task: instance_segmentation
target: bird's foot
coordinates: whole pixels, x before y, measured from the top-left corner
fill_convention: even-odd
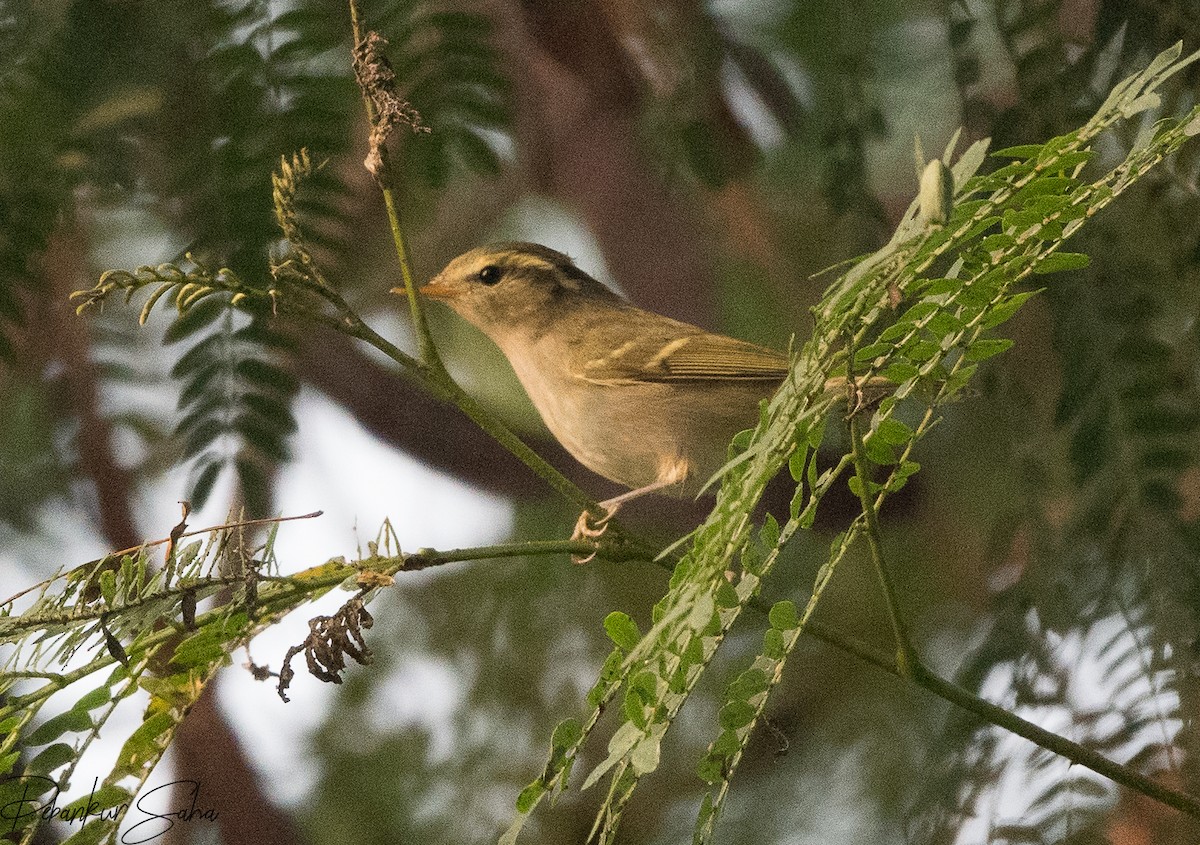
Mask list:
[[[583,541],[595,543],[607,532],[609,523],[619,507],[611,506],[605,507],[605,503],[600,503],[605,510],[605,515],[594,521],[590,512],[585,510],[580,514],[571,537],[571,541]],[[588,563],[596,557],[597,551],[593,551],[591,554],[584,556],[576,554],[572,555],[572,562],[579,565]]]

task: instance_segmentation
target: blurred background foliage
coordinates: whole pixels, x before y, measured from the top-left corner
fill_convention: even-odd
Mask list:
[[[77,320],[65,298],[109,267],[173,260],[187,251],[256,280],[278,238],[271,216],[270,175],[281,157],[306,146],[324,165],[302,208],[325,268],[359,309],[390,322],[397,274],[377,190],[363,168],[365,123],[350,73],[347,11],[328,1],[9,0],[0,7],[0,536],[21,582],[62,563],[45,550],[58,513],[84,514],[101,547],[128,547],[162,531],[139,518],[149,486],[168,478],[198,504],[217,491],[254,514],[272,513],[278,472],[292,460],[298,394],[319,391],[384,443],[485,492],[514,500],[513,538],[565,536],[575,515],[465,421],[337,334],[205,305],[169,328],[137,331],[131,309]],[[646,307],[777,347],[806,332],[823,268],[881,245],[916,189],[913,136],[932,154],[963,124],[967,141],[991,135],[994,148],[1043,140],[1079,125],[1119,79],[1177,40],[1200,46],[1200,11],[1192,0],[888,1],[366,0],[367,25],[385,35],[401,86],[433,131],[398,140],[404,210],[419,278],[476,243],[513,235],[576,249],[583,264]],[[929,664],[1029,717],[1196,794],[1200,587],[1200,472],[1196,465],[1200,411],[1200,165],[1194,145],[1107,210],[1070,248],[1093,256],[1087,270],[1055,276],[1012,325],[1018,345],[986,367],[976,395],[954,407],[916,456],[925,470],[883,516],[909,615]],[[666,581],[657,569],[543,559],[453,568],[404,580],[373,607],[375,666],[352,671],[296,754],[310,784],[299,797],[238,738],[237,712],[207,693],[184,725],[170,765],[216,794],[222,842],[471,842],[491,840],[510,815],[516,792],[540,770],[550,726],[577,709],[607,650],[599,620],[616,607],[644,620]],[[1174,814],[951,711],[939,701],[815,643],[795,659],[735,783],[720,835],[724,842],[1195,842],[1200,832]],[[626,813],[622,842],[686,842],[702,785],[690,770],[708,740],[723,669],[757,645],[733,640],[668,740],[668,758]],[[597,498],[613,492],[549,441],[497,353],[448,317],[436,325],[457,372]],[[868,564],[860,558],[841,568],[821,618],[881,645],[889,635]],[[592,796],[570,794],[536,820],[529,841],[576,844],[587,837]],[[662,500],[630,510],[631,525],[666,540],[698,521],[704,506]],[[769,598],[803,599],[818,556],[802,537],[771,585]],[[417,721],[391,718],[401,700],[427,696],[422,671],[449,678],[454,694]],[[1172,113],[1196,102],[1200,72],[1194,64],[1163,107]],[[831,532],[847,517],[831,497],[822,518]],[[1113,162],[1135,138],[1107,138]]]

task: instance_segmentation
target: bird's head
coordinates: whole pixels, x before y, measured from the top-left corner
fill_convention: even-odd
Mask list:
[[[499,334],[524,329],[542,330],[546,322],[570,309],[571,304],[587,299],[617,300],[616,295],[575,265],[565,254],[538,244],[523,242],[506,242],[479,247],[460,255],[419,291],[426,296],[444,302],[461,316],[494,338]],[[403,288],[392,291],[402,294]]]

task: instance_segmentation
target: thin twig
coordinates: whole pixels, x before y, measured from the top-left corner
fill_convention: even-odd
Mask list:
[[[937,675],[918,661],[905,674],[887,653],[818,622],[810,621],[805,627],[805,632],[886,672],[909,681],[990,724],[1013,733],[1076,764],[1083,766],[1121,785],[1196,818],[1200,818],[1200,798],[1168,787],[1125,766],[1114,762],[1095,751],[1045,729]]]
[[[889,619],[897,647],[897,667],[901,675],[907,677],[919,661],[906,627],[899,605],[895,585],[883,553],[881,537],[875,503],[871,490],[871,478],[863,441],[859,415],[852,412],[849,423],[851,445],[860,501],[865,521],[865,532],[874,565],[885,599]]]
[[[453,403],[486,432],[511,452],[559,493],[595,516],[603,515],[595,501],[533,450],[461,388],[448,373],[434,343],[415,283],[395,195],[390,159],[385,145],[380,144],[374,172],[381,189],[420,352],[420,366],[414,366],[412,358],[379,335],[346,307],[339,307],[346,319],[343,331],[371,344],[416,373],[425,385],[441,398]],[[348,0],[356,52],[368,34],[364,33],[357,0]],[[378,105],[360,79],[364,107],[373,128],[380,118]],[[617,532],[620,526],[611,525]]]
[[[317,518],[324,514],[319,510],[306,514],[283,517],[269,517],[226,523],[181,533],[175,538],[169,537],[142,543],[138,545],[108,553],[104,557],[86,562],[28,587],[0,602],[0,607],[10,604],[19,598],[35,590],[48,585],[59,579],[90,566],[94,566],[110,559],[119,558],[137,551],[169,543],[174,540],[228,529],[278,523],[297,520]]]
[[[380,143],[378,150],[379,156],[374,174],[382,192],[389,224],[413,323],[416,331],[422,362],[432,370],[444,375],[446,371],[433,340],[412,273],[407,246],[394,193],[389,153],[386,144]],[[357,0],[348,0],[355,50],[365,42]],[[372,127],[376,126],[380,118],[379,110],[373,98],[359,80],[365,111]]]

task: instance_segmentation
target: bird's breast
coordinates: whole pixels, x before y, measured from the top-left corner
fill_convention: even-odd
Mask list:
[[[575,458],[598,474],[634,489],[649,484],[685,465],[688,479],[676,489],[678,493],[693,494],[725,461],[727,446],[735,433],[757,421],[757,401],[770,393],[770,386],[732,385],[721,381],[688,383],[628,381],[597,382],[576,374],[583,368],[571,366],[570,349],[525,350],[523,355],[505,349],[517,375],[549,430]]]

